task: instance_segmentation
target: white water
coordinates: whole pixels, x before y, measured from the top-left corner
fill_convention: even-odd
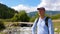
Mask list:
[[[31,34],[31,27],[22,27],[18,28],[10,29],[8,33],[9,34]],[[11,33],[9,33],[9,32],[10,32]]]

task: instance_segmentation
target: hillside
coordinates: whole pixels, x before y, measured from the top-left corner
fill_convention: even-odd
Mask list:
[[[11,8],[5,5],[0,3],[0,19],[5,19],[12,18],[16,12],[17,14],[18,12]]]
[[[46,14],[52,16],[53,15],[60,14],[60,11],[46,11]],[[28,16],[32,17],[36,15],[37,11],[32,12],[28,13]]]

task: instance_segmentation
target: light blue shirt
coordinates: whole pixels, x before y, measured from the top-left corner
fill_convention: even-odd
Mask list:
[[[48,34],[48,30],[49,30],[49,34],[54,34],[53,23],[52,23],[52,20],[50,18],[48,19],[48,27],[46,26],[46,24],[45,24],[45,19],[46,17],[44,19],[41,19],[40,17],[38,21],[38,23],[36,23],[37,19],[35,21],[32,27],[32,34]],[[49,27],[49,28],[48,28]]]

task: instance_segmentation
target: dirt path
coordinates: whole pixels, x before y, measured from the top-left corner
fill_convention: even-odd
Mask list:
[[[60,22],[60,19],[56,20],[51,20],[54,22]]]

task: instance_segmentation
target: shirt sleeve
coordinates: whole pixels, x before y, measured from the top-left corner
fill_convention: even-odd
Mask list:
[[[52,20],[50,19],[48,19],[48,23],[49,29],[49,34],[54,34],[54,30]]]
[[[37,19],[36,19],[32,27],[32,34],[36,34],[36,32],[37,22],[36,24]]]

